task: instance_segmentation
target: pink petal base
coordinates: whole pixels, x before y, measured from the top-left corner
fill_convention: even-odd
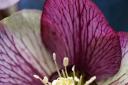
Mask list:
[[[26,47],[22,41],[22,40],[17,39],[16,37],[9,32],[7,30],[0,22],[0,85],[42,85],[40,81],[35,79],[33,76],[35,74],[40,75],[42,78],[44,73],[40,73],[36,67],[32,63],[34,62],[38,63],[39,62],[35,60],[37,59],[32,59],[34,58],[33,56]],[[40,65],[39,63],[38,65]],[[43,69],[42,70],[43,72]]]

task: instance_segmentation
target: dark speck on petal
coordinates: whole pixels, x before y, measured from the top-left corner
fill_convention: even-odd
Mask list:
[[[70,60],[70,64],[75,64],[77,69],[78,69],[82,72],[83,72],[89,77],[93,76],[97,76],[97,80],[99,80],[107,78],[117,73],[120,67],[121,59],[121,51],[119,39],[117,35],[112,29],[101,12],[95,4],[89,0],[47,0],[45,3],[42,15],[41,22],[41,31],[42,39],[46,46],[50,52],[55,52],[57,55],[57,59],[58,62],[62,67],[62,63],[63,57],[68,56]]]

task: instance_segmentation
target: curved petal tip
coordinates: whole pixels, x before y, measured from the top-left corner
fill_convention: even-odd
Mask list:
[[[0,10],[2,10],[14,5],[20,1],[21,0],[0,0]]]

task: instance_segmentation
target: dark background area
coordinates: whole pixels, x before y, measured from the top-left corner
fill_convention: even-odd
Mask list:
[[[128,31],[128,0],[93,0],[98,6],[104,14],[105,15],[107,20],[108,20],[110,24],[115,30],[120,31]],[[21,0],[19,4],[19,8],[22,9],[28,8],[33,9],[39,9],[41,10],[43,6],[44,0]]]
[[[118,31],[128,31],[128,0],[94,0],[94,1],[99,7],[102,11],[113,28],[114,28]]]

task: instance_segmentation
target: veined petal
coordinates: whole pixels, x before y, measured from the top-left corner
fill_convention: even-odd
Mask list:
[[[39,20],[40,22],[40,16],[41,12],[40,11],[32,10],[26,10],[19,12],[7,18],[0,22],[4,23],[4,27],[3,25],[0,25],[0,85],[42,85],[40,81],[36,80],[33,76],[34,74],[39,75],[42,79],[44,75],[45,75],[49,76],[55,69],[54,70],[54,65],[43,45],[40,38],[40,25]]]
[[[92,76],[96,75],[97,76],[97,80],[103,79],[113,75],[119,70],[121,59],[121,50],[118,36],[116,34],[111,28],[104,17],[101,12],[94,3],[89,0],[47,0],[45,3],[41,22],[42,30],[41,28],[42,35],[42,39],[49,51],[57,53],[57,57],[59,65],[62,65],[62,61],[64,56],[68,56],[72,62],[69,63],[77,65],[76,66],[76,68],[83,72],[88,76]]]
[[[33,75],[36,74],[41,76],[46,75],[38,60],[35,58],[27,48],[25,44],[21,40],[17,38],[8,31],[7,30],[1,23],[0,26],[0,85],[22,85],[20,84],[25,85],[34,85],[38,84],[41,85],[41,82],[36,80],[37,79],[34,79]],[[34,65],[34,64],[38,64],[38,68]],[[42,69],[42,71],[39,70]]]
[[[128,83],[128,33],[124,32],[119,32],[118,34],[120,38],[120,43],[122,51],[122,56],[123,58],[121,62],[121,66],[119,71],[114,77],[110,78],[107,80],[102,82],[102,84],[100,81],[100,85],[127,85]]]
[[[3,20],[3,23],[6,24],[9,29],[15,36],[23,41],[23,42],[34,56],[39,60],[41,65],[42,65],[44,69],[48,74],[49,76],[52,72],[56,71],[55,70],[54,64],[49,54],[47,53],[45,48],[44,47],[42,41],[41,43],[40,30],[40,23],[41,11],[37,10],[25,10],[18,12]]]

